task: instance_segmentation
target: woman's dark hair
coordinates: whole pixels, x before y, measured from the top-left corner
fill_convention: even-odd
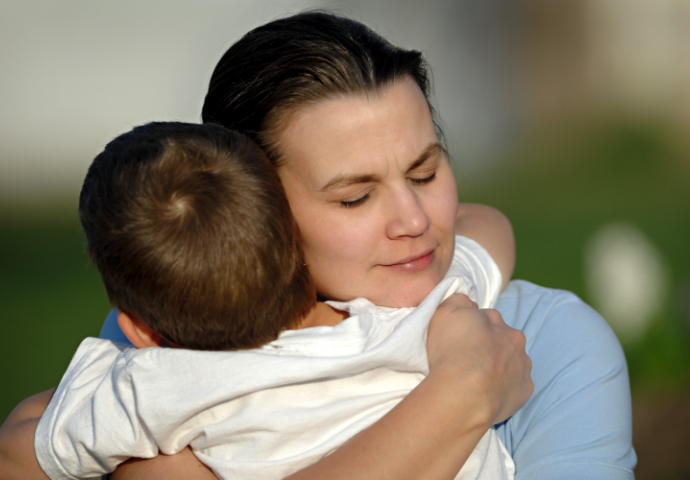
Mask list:
[[[316,302],[316,295],[299,243],[299,233],[277,174],[257,145],[245,136],[218,126],[176,123],[152,123],[135,128],[111,141],[92,163],[85,178],[79,201],[80,220],[87,239],[87,249],[101,276],[111,303],[122,311],[142,321],[165,339],[185,348],[208,350],[224,350],[256,347],[276,339],[281,331],[297,324]]]
[[[220,60],[212,75],[202,111],[202,118],[205,123],[216,123],[239,131],[249,136],[263,148],[274,166],[280,166],[281,159],[276,139],[295,109],[333,96],[375,92],[397,80],[408,77],[415,81],[429,102],[429,78],[427,66],[420,52],[396,47],[359,22],[324,12],[307,12],[271,22],[252,30],[230,47]],[[435,121],[438,136],[443,137]]]

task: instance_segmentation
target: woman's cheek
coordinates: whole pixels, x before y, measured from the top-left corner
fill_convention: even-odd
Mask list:
[[[303,245],[305,256],[317,289],[321,293],[329,298],[347,300],[359,296],[366,296],[373,286],[367,283],[369,273],[374,265],[378,262],[376,254],[380,249],[376,237],[376,221],[343,209],[343,211],[331,211],[329,215],[322,217],[318,225],[312,224],[309,234],[305,235]]]
[[[453,173],[446,161],[444,166],[447,171],[447,175],[444,176],[443,183],[439,189],[442,193],[439,198],[439,203],[438,207],[442,215],[443,229],[448,229],[452,232],[454,237],[455,226],[458,210],[458,198],[457,187]]]
[[[458,203],[457,190],[453,176],[444,178],[440,178],[434,189],[429,189],[424,192],[424,208],[432,223],[436,229],[443,232],[450,231],[454,232],[458,208]]]

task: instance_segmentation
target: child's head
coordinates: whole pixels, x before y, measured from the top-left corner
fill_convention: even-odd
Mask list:
[[[111,303],[126,314],[141,321],[165,339],[185,348],[215,350],[256,347],[275,339],[281,331],[298,323],[314,304],[316,296],[299,244],[299,234],[278,176],[260,149],[245,136],[213,124],[151,123],[136,128],[110,142],[89,168],[81,192],[79,206],[80,219],[87,238],[87,249],[102,278]]]

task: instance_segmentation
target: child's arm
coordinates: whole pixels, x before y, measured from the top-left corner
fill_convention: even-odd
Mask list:
[[[491,207],[477,204],[461,203],[458,208],[455,234],[470,238],[480,244],[492,257],[500,269],[503,279],[501,290],[503,290],[512,276],[515,265],[515,241],[510,221],[499,211]]]
[[[40,467],[34,452],[34,439],[37,425],[42,415],[54,393],[56,389],[51,389],[28,398],[19,404],[8,417],[0,429],[0,480],[47,480],[48,478]]]
[[[19,404],[8,417],[0,429],[0,480],[49,479],[38,462],[34,444],[38,424],[57,388],[46,391],[28,398]],[[146,337],[145,326],[131,320],[120,312],[119,316],[127,320],[123,329],[128,338],[136,337],[135,343],[138,348],[159,345],[152,337],[151,331]],[[118,323],[122,324],[122,319],[118,319]],[[83,387],[80,393],[84,393]]]
[[[92,478],[109,472],[129,456],[152,457],[158,454],[158,448],[148,428],[138,415],[136,399],[128,368],[127,358],[122,346],[105,340],[87,338],[82,343],[75,354],[60,384],[37,425],[34,444],[35,454],[42,469],[52,478]]]
[[[48,476],[43,472],[36,458],[34,447],[35,432],[40,419],[55,392],[56,387],[28,398],[19,404],[8,417],[0,429],[0,480],[49,480]],[[216,476],[194,456],[189,447],[175,455],[159,455],[154,459],[148,460],[133,458],[121,465],[112,476],[112,480],[125,479],[134,480],[138,479],[147,480],[154,478],[176,479],[217,480]]]

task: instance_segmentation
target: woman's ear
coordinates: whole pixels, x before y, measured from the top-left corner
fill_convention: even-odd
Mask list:
[[[139,348],[156,347],[160,347],[162,338],[154,331],[140,320],[134,317],[132,317],[121,311],[118,312],[117,321],[120,328],[124,334],[135,347]]]

